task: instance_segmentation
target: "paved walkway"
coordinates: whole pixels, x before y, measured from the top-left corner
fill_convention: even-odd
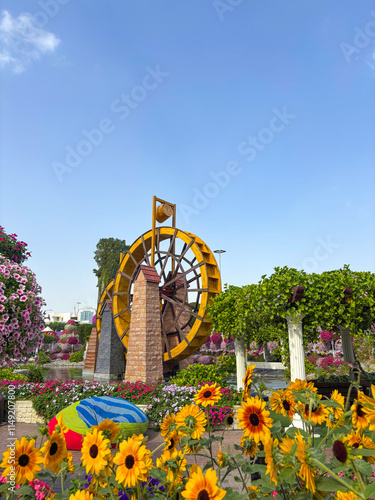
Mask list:
[[[14,436],[10,436],[7,424],[0,425],[0,458],[6,449],[9,442],[8,438],[15,439],[19,439],[23,436],[38,436],[36,443],[38,447],[41,439],[38,430],[38,424],[17,423],[15,426]],[[232,452],[236,452],[233,446],[235,444],[239,444],[242,435],[242,431],[238,430],[234,430],[225,432],[222,450],[226,451],[229,444]],[[147,448],[152,451],[158,447],[163,441],[162,437],[159,432],[149,430],[145,433],[148,438]],[[239,491],[239,484],[233,480],[234,472],[221,484],[223,488],[231,487]],[[187,458],[189,464],[197,462],[202,468],[206,461],[205,457],[189,455]],[[80,464],[81,451],[73,451],[73,464]],[[156,458],[162,454],[162,447],[153,455],[153,463],[156,464]],[[59,481],[57,481],[54,488],[56,492],[61,492],[61,486]],[[215,458],[219,447],[218,443],[214,443],[213,450]],[[215,432],[215,435],[222,435],[222,433]],[[208,437],[207,432],[204,436]]]

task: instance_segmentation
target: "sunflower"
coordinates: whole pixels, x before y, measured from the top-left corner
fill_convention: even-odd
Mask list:
[[[316,470],[311,467],[310,457],[307,451],[307,446],[305,441],[301,434],[298,432],[296,437],[297,443],[297,447],[296,454],[298,461],[302,464],[297,474],[305,483],[306,488],[315,494],[316,489],[315,482],[314,478]]]
[[[120,428],[118,423],[116,423],[112,420],[109,420],[107,417],[106,419],[100,422],[96,427],[97,427],[99,431],[103,432],[103,436],[109,439],[111,442],[114,441],[120,432]]]
[[[353,426],[359,429],[364,429],[368,427],[369,423],[369,421],[367,417],[367,411],[359,401],[355,401],[351,407],[352,415],[352,422]]]
[[[306,390],[310,390],[314,392],[317,392],[317,388],[314,386],[313,382],[309,382],[305,380],[296,379],[293,383],[292,381],[287,388],[287,390],[296,391],[300,391],[301,389]]]
[[[349,434],[343,438],[343,442],[347,442],[349,446],[355,449],[357,449],[361,446],[361,442],[362,438],[360,433],[359,431],[355,432],[352,428],[350,433],[351,434]]]
[[[326,405],[320,404],[320,401],[314,401],[311,405],[305,404],[303,408],[302,417],[305,421],[312,421],[314,425],[320,424],[327,420],[328,416],[328,411]]]
[[[363,448],[371,450],[375,450],[375,443],[370,437],[366,436],[362,436],[359,431],[356,432],[352,429],[350,434],[349,434],[343,438],[343,442],[347,442],[349,446],[353,449],[359,449]],[[361,457],[373,465],[375,462],[375,454],[370,456]]]
[[[345,399],[343,395],[336,390],[334,390],[331,395],[330,399],[334,401],[340,405],[339,407],[328,407],[328,416],[327,423],[329,427],[335,427],[338,423],[344,413]],[[344,420],[340,422],[339,426],[342,426],[344,424]]]
[[[136,485],[138,480],[141,481],[146,481],[148,476],[148,472],[152,467],[152,462],[150,458],[150,451],[136,439],[129,438],[120,443],[119,450],[113,461],[118,466],[116,470],[116,480],[126,487],[131,487]]]
[[[181,483],[183,476],[183,472],[186,471],[186,466],[187,462],[185,458],[183,453],[175,449],[170,451],[166,450],[163,453],[156,461],[156,467],[163,470],[167,471],[167,475],[166,480],[171,483],[171,488],[174,488],[176,484]],[[175,467],[169,467],[168,463],[165,463],[170,460],[173,460]]]
[[[63,421],[63,414],[61,413],[57,420],[57,425],[59,428],[60,433],[64,434],[68,432],[69,430],[65,425]]]
[[[198,442],[194,444],[186,444],[183,449],[185,454],[194,454],[198,453],[201,449],[201,446],[199,442]]]
[[[91,434],[89,430],[84,438],[81,449],[82,457],[81,455],[82,464],[86,469],[86,474],[98,474],[107,464],[110,452],[108,446],[110,445],[110,441],[103,437],[103,433],[94,427]]]
[[[44,468],[49,468],[55,474],[59,472],[61,463],[67,456],[67,449],[64,434],[54,431],[49,440],[45,442],[41,451],[45,454],[44,459]]]
[[[352,492],[344,492],[338,491],[336,497],[337,500],[357,500],[360,498]]]
[[[252,485],[248,487],[247,486],[247,491],[249,494],[249,496],[250,500],[252,500],[259,497],[255,496],[258,495],[260,493],[260,489],[259,486]]]
[[[333,444],[332,449],[333,454],[336,459],[343,464],[348,464],[349,460],[354,458],[350,453],[350,448],[346,441],[340,439],[336,439]]]
[[[290,455],[292,452],[293,447],[296,443],[296,440],[287,436],[282,438],[279,446],[280,452],[284,455]],[[287,465],[284,462],[283,465]],[[294,452],[292,455],[294,456]]]
[[[255,365],[248,365],[248,366],[245,373],[245,378],[243,379],[244,387],[243,394],[243,398],[241,399],[246,400],[249,396],[249,390],[251,386],[252,380],[252,374],[255,368]]]
[[[73,474],[74,474],[75,470],[73,462],[73,457],[72,453],[68,451],[67,454],[66,461],[67,459],[67,467],[69,472]]]
[[[223,467],[225,464],[225,455],[220,451],[218,451],[217,454],[217,460],[219,467]]]
[[[70,495],[68,500],[93,500],[93,493],[91,493],[86,489],[84,490],[77,490],[75,494],[72,494]]]
[[[180,442],[180,435],[175,431],[170,434],[170,435],[165,437],[164,440],[167,443],[164,449],[164,450],[168,449],[169,450],[176,449],[177,446]]]
[[[277,486],[278,482],[277,473],[274,450],[278,447],[278,439],[274,439],[270,438],[264,441],[265,460],[267,467],[266,474],[270,474],[270,483],[273,482]]]
[[[221,399],[222,395],[219,385],[218,387],[216,383],[211,385],[207,384],[202,387],[194,397],[195,404],[200,404],[205,407],[209,405],[213,405],[217,403]]]
[[[247,435],[243,435],[240,440],[240,445],[243,449],[244,456],[245,455],[249,456],[253,459],[259,450],[258,445],[252,438],[251,440]]]
[[[243,434],[253,439],[257,443],[261,440],[267,439],[270,434],[270,428],[272,425],[273,420],[269,416],[269,411],[265,410],[266,402],[259,399],[257,395],[253,398],[248,398],[246,402],[242,402],[242,407],[238,411],[237,417],[239,421],[239,427],[244,429]]]
[[[273,392],[270,401],[270,408],[275,411],[275,412],[284,416],[288,416],[292,420],[295,413],[295,407],[296,405],[293,393],[289,390],[282,390]]]
[[[163,419],[163,420],[160,426],[161,429],[160,434],[163,436],[167,436],[173,432],[175,431],[176,427],[175,414],[173,413],[168,415]]]
[[[198,465],[197,470],[198,471],[191,474],[187,482],[185,489],[181,494],[186,500],[221,500],[227,492],[217,486],[217,479],[216,470],[208,469],[205,476]]]
[[[4,477],[10,474],[15,474],[15,482],[18,484],[23,484],[27,481],[32,481],[37,473],[41,470],[41,466],[39,464],[43,463],[43,458],[39,449],[34,447],[35,439],[28,441],[24,436],[19,440],[15,440],[15,449],[8,448],[3,454],[3,460],[0,465],[0,467],[3,467],[2,476]]]
[[[225,416],[224,425],[231,427],[229,426],[232,426],[234,424],[235,414],[236,413],[232,412],[228,414],[227,414],[226,418]]]
[[[177,429],[183,428],[182,434],[186,435],[190,435],[194,439],[199,439],[204,431],[207,420],[204,412],[194,405],[185,405],[175,416]]]

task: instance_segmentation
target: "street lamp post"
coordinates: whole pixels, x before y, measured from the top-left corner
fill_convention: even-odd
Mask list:
[[[221,254],[225,253],[227,251],[223,250],[216,250],[213,252],[219,255],[219,264],[220,280],[221,278]]]

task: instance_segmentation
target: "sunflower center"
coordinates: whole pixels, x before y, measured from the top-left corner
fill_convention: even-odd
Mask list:
[[[253,426],[255,426],[259,425],[259,418],[257,414],[253,413],[252,413],[249,418],[250,422]]]
[[[228,425],[232,425],[234,421],[233,417],[230,415],[229,415],[227,419],[227,423]]]
[[[212,395],[212,392],[209,390],[208,390],[204,392],[203,397],[207,399],[208,397],[209,399]]]
[[[288,411],[290,410],[290,403],[288,401],[284,400],[283,399],[282,405],[285,410]]]
[[[356,412],[359,417],[361,417],[365,416],[365,414],[362,410],[363,407],[360,403],[357,407],[357,408]]]
[[[315,413],[318,410],[319,406],[312,405],[311,410],[311,414]],[[308,415],[310,411],[310,409],[309,404],[306,404],[305,407],[305,413]]]
[[[135,461],[134,456],[132,455],[127,455],[125,461],[125,465],[128,469],[132,469],[134,465]]]
[[[210,497],[209,494],[206,489],[204,489],[200,491],[198,495],[197,500],[209,500]]]
[[[57,453],[58,449],[58,446],[56,442],[53,442],[51,446],[50,445],[50,449],[49,454],[52,456]]]
[[[170,444],[168,448],[168,450],[172,449],[174,447],[175,443],[174,439],[172,437],[170,440]]]
[[[89,453],[91,458],[95,459],[98,455],[98,446],[95,444],[93,444],[90,448]]]
[[[337,459],[338,460],[343,463],[347,460],[347,451],[345,446],[343,442],[339,440],[336,440],[333,445],[333,453]]]
[[[186,427],[190,428],[194,428],[196,424],[196,418],[194,416],[190,415],[188,415],[185,419],[185,421]]]
[[[27,467],[26,466],[29,462],[29,456],[27,454],[23,454],[19,457],[18,461],[19,465],[23,467]]]
[[[359,443],[354,443],[352,447],[355,449],[358,449],[359,447]]]

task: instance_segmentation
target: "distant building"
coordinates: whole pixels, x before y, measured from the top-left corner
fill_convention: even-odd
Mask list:
[[[56,322],[60,322],[67,323],[67,322],[71,317],[72,313],[68,312],[60,313],[49,311],[46,313],[46,317],[45,322],[47,323]]]
[[[78,322],[82,324],[91,324],[92,322],[93,317],[96,313],[95,309],[90,307],[86,307],[78,310]]]

